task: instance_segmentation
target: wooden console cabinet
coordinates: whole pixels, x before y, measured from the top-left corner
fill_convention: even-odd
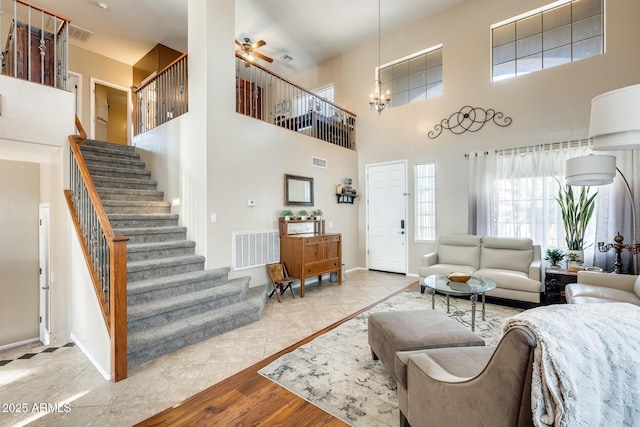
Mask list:
[[[565,294],[565,288],[567,284],[576,283],[577,281],[577,273],[562,269],[555,269],[547,268],[545,271],[545,295],[544,302],[547,304],[562,304],[566,303]]]
[[[289,234],[281,233],[280,240],[280,258],[284,263],[290,276],[300,280],[300,296],[304,298],[305,288],[305,279],[337,271],[338,283],[342,283],[342,245],[341,234],[310,233],[306,234]],[[323,224],[314,224],[315,230],[324,230]],[[324,221],[322,220],[309,220],[307,221],[294,221],[299,223]],[[282,224],[283,220],[281,219],[281,231],[287,229],[286,224]]]

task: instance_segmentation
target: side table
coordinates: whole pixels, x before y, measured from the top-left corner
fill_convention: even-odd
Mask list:
[[[546,268],[545,273],[545,293],[544,304],[559,304],[566,303],[565,294],[565,288],[567,284],[573,283],[577,282],[577,272],[571,272],[565,269],[556,269]]]

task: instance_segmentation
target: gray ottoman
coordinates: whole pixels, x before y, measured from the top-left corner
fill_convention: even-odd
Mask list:
[[[429,309],[422,310],[400,311],[391,311],[371,313],[368,319],[368,339],[372,354],[374,360],[381,360],[388,372],[396,379],[394,369],[394,360],[396,352],[446,347],[485,346],[484,340],[455,320],[442,313]]]

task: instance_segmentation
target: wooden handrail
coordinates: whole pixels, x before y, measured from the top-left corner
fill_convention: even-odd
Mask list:
[[[104,319],[111,339],[111,371],[112,379],[116,382],[127,378],[127,263],[126,258],[128,237],[115,235],[87,167],[79,146],[84,143],[87,136],[77,116],[75,121],[79,134],[68,136],[70,148],[77,162],[77,166],[109,249],[109,307],[108,311],[105,303],[101,302],[102,287],[98,274],[93,267],[93,259],[87,246],[82,228],[73,203],[73,198],[69,190],[65,190],[65,194],[75,228],[82,246],[83,252]]]
[[[48,14],[49,15],[54,16],[63,20],[67,22],[71,22],[71,20],[70,19],[66,17],[46,9],[36,5],[23,0],[14,0],[18,3],[22,4],[31,8]]]
[[[77,115],[75,117],[75,124],[79,134],[75,136],[75,139],[78,144],[81,145],[84,143],[87,138],[87,135]]]
[[[176,59],[157,73],[154,77],[149,80],[143,85],[138,87],[134,87],[134,92],[136,93],[145,86],[156,80],[158,78],[165,72],[188,55],[187,53],[184,53],[181,55]]]
[[[337,105],[332,102],[320,97],[312,92],[285,78],[263,67],[258,64],[249,61],[236,52],[236,57],[246,62],[279,79],[284,81],[289,84],[311,95],[319,98],[323,101],[342,111],[343,111],[357,118],[356,114],[342,107]]]

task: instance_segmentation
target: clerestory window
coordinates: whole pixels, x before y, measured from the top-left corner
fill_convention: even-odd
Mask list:
[[[497,81],[561,65],[602,54],[604,50],[604,0],[563,0],[491,26],[492,52],[492,80]]]
[[[443,95],[443,48],[441,44],[398,60],[382,65],[379,70],[384,92],[388,89],[391,93],[391,102],[390,107],[395,107]]]

